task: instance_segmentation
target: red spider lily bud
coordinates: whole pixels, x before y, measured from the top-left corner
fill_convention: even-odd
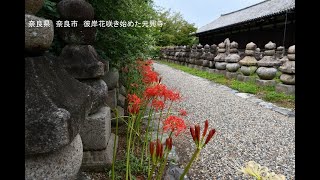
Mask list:
[[[171,148],[172,150],[172,138],[170,137],[166,139],[166,146],[170,152]]]
[[[162,145],[160,145],[161,149],[160,147],[160,153],[158,157],[161,159],[163,156],[163,144],[159,143]]]
[[[205,144],[207,144],[213,136],[215,134],[216,130],[214,129],[210,130],[210,131],[206,139]]]
[[[200,125],[195,125],[195,133],[197,141],[200,142]]]
[[[190,130],[193,140],[196,141],[195,128],[192,126],[190,126]]]
[[[161,156],[162,150],[162,146],[163,146],[159,139],[157,139],[156,146],[156,156],[159,157]]]
[[[203,130],[202,138],[203,137],[206,135],[208,129],[209,123],[207,119],[205,122],[204,132]]]
[[[155,148],[155,142],[150,142],[149,144],[150,152],[151,156],[153,156]]]

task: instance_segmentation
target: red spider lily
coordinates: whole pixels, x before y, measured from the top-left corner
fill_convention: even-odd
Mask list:
[[[132,114],[138,114],[138,113],[140,109],[141,100],[140,99],[137,95],[133,94],[134,95],[128,94],[128,102],[129,100],[128,111]]]
[[[172,148],[172,137],[170,137],[166,139],[166,147],[170,152]]]
[[[143,82],[149,84],[154,82],[158,82],[158,73],[155,72],[151,70],[148,70],[144,72],[143,75]]]
[[[156,85],[149,87],[146,88],[144,92],[144,97],[145,95],[146,99],[150,99],[151,97],[155,97],[154,98],[163,96],[163,95],[165,92],[167,88],[165,85],[161,84],[156,84]]]
[[[146,66],[151,66],[153,63],[154,62],[150,59],[148,59],[145,63]]]
[[[182,109],[180,109],[179,114],[181,116],[187,116],[187,114],[186,110]]]
[[[176,116],[170,116],[162,123],[164,124],[163,129],[165,132],[170,129],[172,133],[173,132],[176,131],[175,135],[177,136],[183,131],[186,129],[185,121],[182,119]]]
[[[155,99],[153,100],[152,101],[152,107],[154,107],[156,111],[161,110],[163,110],[165,106],[164,102],[160,100]]]
[[[175,92],[171,90],[166,90],[164,94],[164,99],[166,100],[168,99],[172,101],[177,101],[181,99],[180,93],[179,92]]]

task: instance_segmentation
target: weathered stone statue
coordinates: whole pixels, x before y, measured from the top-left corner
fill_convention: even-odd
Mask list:
[[[190,62],[189,63],[190,57],[191,49],[189,45],[187,45],[185,49],[184,58],[185,63],[186,61],[185,65],[187,65],[188,66]]]
[[[209,64],[209,68],[213,69],[214,67],[215,69],[215,64],[214,59],[217,53],[217,45],[214,44],[210,46],[210,52],[209,57],[206,58],[210,61]]]
[[[280,46],[276,48],[276,58],[279,59],[283,58],[283,57],[285,54],[285,48],[282,46]]]
[[[203,55],[204,51],[203,46],[200,44],[198,44],[197,47],[197,51],[195,57],[195,64],[198,66],[195,66],[199,69],[200,67],[200,65],[201,67],[203,63],[201,57]]]
[[[254,53],[257,45],[252,42],[251,42],[246,45],[245,55],[247,55],[241,60],[239,62],[241,66],[241,72],[246,76],[252,75],[256,71],[257,67],[256,68],[257,62],[257,61],[254,56]]]
[[[100,58],[95,49],[92,45],[96,38],[96,33],[97,29],[95,27],[89,28],[83,26],[80,22],[76,28],[62,28],[59,32],[60,37],[64,40],[67,45],[63,48],[59,58],[61,63],[69,74],[81,82],[89,87],[92,99],[92,103],[88,114],[81,128],[80,133],[83,145],[83,157],[81,169],[85,171],[102,171],[112,163],[113,148],[114,142],[114,136],[111,132],[111,110],[110,101],[117,101],[117,97],[108,96],[113,92],[112,90],[119,87],[118,83],[119,79],[119,74],[117,70],[109,70],[109,62]],[[64,0],[57,3],[58,11],[62,19],[73,19],[81,22],[94,19],[94,10],[91,4],[83,0]],[[110,81],[108,76],[115,74]]]
[[[280,77],[280,79],[282,83],[277,85],[276,88],[277,91],[284,92],[288,94],[294,94],[295,92],[295,45],[291,46],[290,46],[288,50],[288,54],[287,56],[289,60],[290,61],[286,61],[283,65],[279,67],[279,69],[282,73],[282,75]]]
[[[174,54],[173,61],[177,64],[178,64],[178,60],[181,48],[180,50],[180,46],[175,46],[174,50]]]
[[[257,61],[261,60],[263,56],[262,54],[263,54],[260,49],[261,48],[256,48],[254,56],[255,57]]]
[[[285,48],[283,46],[279,46],[276,50],[276,57],[280,62],[282,66],[286,61],[287,61],[289,60],[286,55],[285,52]]]
[[[222,43],[218,44],[218,55],[214,58],[215,64],[215,68],[219,70],[224,70],[226,69],[226,65],[227,63],[225,62],[226,52],[227,52],[226,49],[226,45],[223,41]]]
[[[174,63],[175,47],[170,47],[170,57],[169,55],[170,62]]]
[[[202,63],[203,61],[202,66],[205,67],[209,67],[210,62],[208,58],[209,57],[211,53],[210,52],[210,47],[207,43],[204,47],[204,52],[202,56],[201,57]]]
[[[256,82],[260,85],[262,85],[267,86],[267,85],[271,86],[276,84],[277,83],[273,80],[276,75],[277,71],[276,67],[280,65],[280,61],[277,60],[275,56],[275,52],[276,44],[270,41],[270,42],[265,45],[265,49],[264,56],[261,60],[257,62],[258,67],[259,67],[256,72],[260,79],[256,79],[258,80]]]
[[[196,52],[197,54],[196,50],[197,52],[196,47],[196,45],[193,45],[190,53],[189,64],[190,62],[189,67],[193,68],[195,64]]]
[[[230,53],[226,56],[225,60],[227,63],[226,68],[228,72],[226,72],[226,77],[229,78],[236,78],[238,74],[239,73],[236,73],[240,67],[240,64],[237,62],[240,60],[240,56],[239,56],[237,48],[238,48],[238,43],[234,41],[230,44]]]

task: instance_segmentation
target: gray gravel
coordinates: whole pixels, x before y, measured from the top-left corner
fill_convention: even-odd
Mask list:
[[[172,68],[162,64],[154,63],[155,70],[163,77],[162,82],[168,86],[179,90],[183,97],[183,101],[175,106],[186,109],[189,114],[185,119],[190,123],[200,123],[202,131],[205,119],[209,120],[209,128],[212,127],[216,128],[217,132],[215,136],[202,151],[198,161],[193,164],[189,173],[190,179],[242,179],[242,176],[238,175],[236,167],[252,160],[264,166],[267,166],[271,171],[285,175],[287,179],[295,179],[295,116],[286,115],[271,108],[271,105],[250,95],[239,94],[235,91],[225,86],[186,73]],[[182,166],[186,166],[186,162],[191,156],[195,147],[188,129],[178,140],[174,139]],[[283,111],[287,110],[284,108],[279,108]]]

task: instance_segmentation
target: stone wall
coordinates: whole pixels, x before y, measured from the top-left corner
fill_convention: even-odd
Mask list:
[[[44,1],[31,1],[26,1],[25,18],[25,133],[25,179],[76,179],[81,169],[85,171],[102,171],[112,163],[112,159],[115,135],[111,133],[111,108],[125,108],[125,94],[119,95],[120,90],[125,91],[124,87],[119,87],[119,75],[115,69],[109,70],[109,63],[101,58],[97,53],[93,45],[96,34],[96,28],[83,28],[82,21],[94,19],[94,8],[84,0],[63,0],[58,3],[57,7],[62,20],[75,20],[79,22],[78,27],[68,28],[59,28],[55,32],[53,22],[34,15],[42,8]],[[58,57],[48,52],[56,32],[66,44],[61,53]],[[48,27],[29,27],[29,22],[45,21]]]
[[[228,37],[224,42],[222,42],[217,45],[204,45],[198,44],[191,47],[187,46],[163,47],[160,51],[160,59],[170,62],[198,69],[207,71],[211,73],[219,73],[224,75],[228,78],[233,78],[242,81],[253,81],[262,86],[276,86],[276,91],[290,94],[295,94],[295,45],[291,46],[287,49],[282,46],[276,47],[276,44],[271,41],[261,48],[257,47],[255,43],[251,42],[246,45],[246,49],[238,50],[238,42],[230,42]],[[274,79],[279,72],[281,73],[280,78],[281,83],[274,80]]]

